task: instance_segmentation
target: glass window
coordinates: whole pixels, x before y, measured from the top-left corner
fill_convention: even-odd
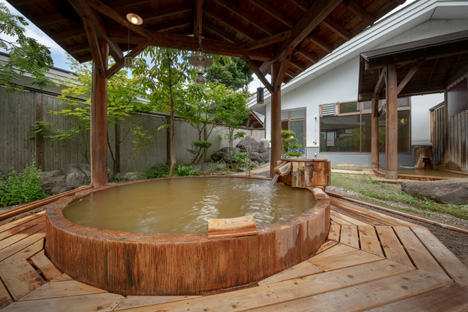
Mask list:
[[[352,108],[352,103],[340,103],[340,112],[343,113],[343,108],[347,111],[346,115],[330,116],[322,116],[320,119],[320,152],[362,152],[371,153],[371,115],[367,109],[365,114],[358,112],[353,114],[349,112]],[[398,153],[410,153],[411,144],[410,129],[410,110],[398,110]],[[386,135],[385,122],[385,112],[379,118],[379,152],[385,152],[385,139]],[[399,102],[409,105],[409,101],[406,97]],[[359,108],[354,103],[355,110]]]
[[[282,117],[281,126],[282,130],[290,130],[295,132],[294,138],[298,139],[297,145],[298,143],[302,147],[295,151],[305,154],[306,139],[305,124],[305,109],[295,109],[297,110],[282,111]]]
[[[360,115],[351,115],[349,116],[332,116],[322,117],[320,121],[321,142],[320,149],[323,152],[360,152]]]
[[[351,113],[355,113],[360,111],[360,104],[356,102],[352,102],[348,103],[340,103],[339,106],[339,110],[340,114]]]

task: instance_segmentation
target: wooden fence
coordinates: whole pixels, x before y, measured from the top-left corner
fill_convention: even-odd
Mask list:
[[[84,133],[69,141],[54,141],[32,131],[31,127],[41,120],[52,124],[52,128],[63,129],[68,129],[73,126],[73,120],[59,115],[53,115],[52,111],[59,111],[64,108],[56,97],[36,92],[5,93],[0,87],[0,137],[1,141],[0,156],[0,171],[5,172],[10,168],[21,170],[34,162],[44,171],[57,170],[70,163],[89,163],[89,133]],[[141,171],[146,169],[157,162],[166,162],[166,130],[157,130],[164,122],[164,117],[151,114],[135,114],[130,117],[127,122],[123,122],[120,127],[120,139],[125,138],[120,146],[121,152],[121,172]],[[193,141],[198,140],[198,133],[188,123],[181,120],[176,120],[175,139],[177,162],[187,164],[191,163],[191,154],[187,151]],[[130,131],[131,124],[140,126],[153,136],[150,144],[143,150],[135,151],[133,142],[136,138]],[[208,155],[222,147],[227,146],[227,142],[219,137],[227,132],[227,127],[217,126],[209,138],[213,143]],[[240,129],[258,140],[265,137],[265,131],[261,129]],[[111,126],[108,131],[109,145],[114,147],[115,129]],[[109,150],[108,153],[108,168],[114,167]]]
[[[451,162],[459,166],[463,170],[468,171],[468,157],[467,153],[468,137],[468,110],[460,112],[447,118],[445,117],[446,111],[444,105],[431,111],[431,138],[433,146],[433,162],[437,165],[446,165]]]

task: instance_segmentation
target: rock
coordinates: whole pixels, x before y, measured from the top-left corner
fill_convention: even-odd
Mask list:
[[[446,180],[430,182],[406,182],[402,183],[402,191],[413,196],[423,196],[444,204],[454,204],[459,205],[468,204],[468,179],[452,179],[450,180]]]
[[[260,163],[263,163],[268,162],[269,158],[269,154],[268,152],[260,153],[256,152],[252,152],[250,157],[252,161],[256,161]]]
[[[140,172],[127,172],[127,173],[120,175],[120,181],[129,181],[142,180],[143,178],[142,173]]]
[[[268,152],[268,141],[263,139],[259,142],[255,140],[252,136],[246,136],[235,146],[238,148],[243,152],[245,152],[248,150],[252,153],[254,152],[259,153],[263,153]]]
[[[226,162],[229,162],[229,147],[224,147],[219,150],[211,155],[211,157],[214,161],[218,161],[222,160]],[[238,153],[240,150],[237,148],[233,148],[232,150],[232,154]],[[234,157],[233,158],[234,160]]]
[[[43,172],[40,173],[41,179],[41,183],[45,192],[49,194],[53,195],[65,192],[70,190],[75,189],[81,186],[91,184],[91,169],[89,164],[68,164],[63,169],[55,171]],[[108,169],[108,178],[111,182],[113,175],[112,171]]]

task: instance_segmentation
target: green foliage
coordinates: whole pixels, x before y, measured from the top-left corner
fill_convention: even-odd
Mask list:
[[[302,145],[298,144],[297,145],[298,139],[293,136],[297,133],[291,130],[281,130],[282,144],[282,156],[291,157],[297,157],[302,156],[302,153],[294,151],[302,147]]]
[[[0,206],[9,206],[29,202],[47,197],[42,188],[40,181],[39,171],[33,163],[32,165],[26,168],[20,173],[14,170],[10,170],[5,178],[0,180]]]
[[[234,153],[234,163],[235,161],[238,165],[238,167],[246,168],[249,169],[253,169],[255,165],[254,164],[254,163],[250,161],[247,157],[247,152],[237,152],[239,153]]]
[[[149,179],[160,178],[169,176],[170,166],[166,164],[160,163],[156,163],[156,164],[152,166],[148,169],[143,172],[143,178],[145,179]]]
[[[92,78],[92,69],[90,63],[81,64],[74,60],[68,55],[71,68],[76,74],[60,81],[62,85],[66,86],[59,97],[64,108],[58,111],[50,111],[51,114],[64,116],[74,121],[69,129],[59,129],[48,123],[42,122],[36,124],[32,128],[35,133],[42,133],[47,138],[58,141],[65,140],[73,140],[82,141],[79,145],[81,154],[88,160],[88,144],[83,144],[87,141],[88,133],[90,129]],[[109,79],[107,86],[107,110],[108,126],[118,124],[127,123],[131,133],[136,138],[132,141],[135,145],[133,150],[138,150],[147,146],[150,142],[152,137],[147,131],[136,125],[128,121],[128,117],[143,105],[140,99],[144,96],[135,78],[127,78],[127,71],[121,70]],[[115,156],[113,151],[113,147],[109,144],[111,155],[115,163]],[[125,134],[118,145],[128,136]]]
[[[207,82],[213,82],[223,84],[230,88],[234,90],[238,90],[242,88],[246,85],[253,81],[253,73],[249,66],[241,59],[233,57],[229,58],[220,59],[219,62],[214,64],[206,70],[206,78]]]
[[[132,130],[132,134],[133,134],[135,138],[132,142],[134,146],[133,150],[136,151],[143,150],[150,144],[153,137],[152,136],[148,134],[148,130],[143,129],[143,127],[139,126],[134,126]]]
[[[199,141],[194,141],[192,144],[193,149],[188,149],[189,152],[193,154],[194,158],[193,157],[192,163],[197,163],[202,157],[205,151],[206,151],[212,146],[212,142],[210,141],[206,141],[203,140]]]
[[[161,178],[173,176],[189,176],[198,175],[199,171],[190,167],[192,166],[177,165],[173,173],[170,175],[170,166],[166,164],[161,163],[157,163],[148,169],[143,172],[143,178],[148,179]]]
[[[177,165],[174,174],[176,176],[191,176],[198,175],[199,173],[199,171],[195,169],[194,170],[191,166]]]
[[[51,82],[45,75],[49,68],[53,66],[53,61],[50,54],[49,48],[37,42],[36,40],[25,35],[25,28],[28,24],[23,17],[11,14],[4,3],[0,3],[0,48],[11,54],[9,60],[5,62],[0,62],[0,84],[6,86],[7,90],[17,92],[23,90],[23,87],[15,84],[26,72],[31,74],[32,84],[41,88],[49,86]]]
[[[170,137],[169,144],[171,159],[171,165],[170,170],[171,174],[175,169],[176,161],[174,143],[175,119],[176,113],[182,117],[187,107],[185,101],[194,90],[194,88],[187,88],[187,83],[194,78],[196,70],[188,61],[191,52],[187,51],[155,47],[148,47],[142,54],[143,58],[136,62],[132,72],[134,76],[138,81],[141,88],[146,94],[149,94],[150,102],[149,106],[153,112],[165,113],[171,116],[167,121],[169,125]],[[147,62],[147,58],[151,59],[150,63]]]

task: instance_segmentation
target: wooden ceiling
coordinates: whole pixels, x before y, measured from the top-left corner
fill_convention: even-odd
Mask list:
[[[282,80],[286,83],[406,0],[157,0],[7,0],[11,4],[47,34],[77,60],[81,62],[89,61],[99,54],[96,40],[101,39],[108,41],[110,54],[119,63],[123,63],[122,57],[130,50],[134,57],[148,45],[196,51],[199,50],[199,37],[203,38],[202,43],[202,50],[207,53],[241,57],[248,62],[257,75],[265,75],[269,73],[273,62],[283,62]],[[137,26],[128,22],[125,17],[127,13],[136,13],[144,19],[143,25]],[[116,66],[114,72],[122,66]],[[259,77],[265,84],[264,77]]]
[[[361,57],[359,81],[359,101],[367,101],[372,99],[380,78],[388,64],[396,64],[399,97],[443,92],[464,73],[468,72],[468,30],[416,41],[361,53]],[[385,98],[385,92],[383,88],[379,98]]]

